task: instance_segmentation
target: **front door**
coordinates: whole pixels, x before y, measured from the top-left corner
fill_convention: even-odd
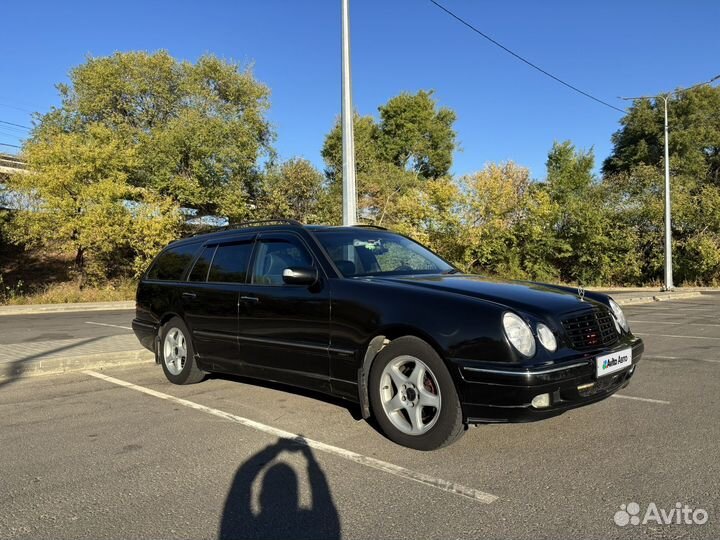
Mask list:
[[[256,375],[268,379],[322,390],[329,391],[329,358],[328,354],[330,315],[329,289],[325,277],[307,246],[300,236],[293,233],[260,233],[256,242],[249,285],[240,299],[239,324],[239,340],[241,356],[247,358]],[[310,267],[318,268],[321,278],[312,286],[285,284],[282,277],[283,269],[290,267]]]
[[[183,294],[183,303],[185,319],[191,333],[194,347],[201,366],[220,371],[237,372],[241,370],[242,362],[238,348],[238,312],[239,298],[243,294],[247,279],[247,273],[253,247],[254,235],[246,235],[205,245],[188,277],[189,283]]]

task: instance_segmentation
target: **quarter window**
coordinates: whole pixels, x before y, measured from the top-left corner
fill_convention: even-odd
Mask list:
[[[213,258],[217,246],[206,246],[197,260],[189,276],[189,281],[196,282],[203,282],[207,279],[209,268]]]
[[[151,280],[177,281],[181,279],[187,267],[192,260],[195,253],[199,246],[199,242],[168,248],[158,256],[148,273],[147,278]]]
[[[252,251],[253,244],[251,240],[246,241],[221,245],[217,246],[208,277],[208,281],[213,282],[245,283],[248,265]]]

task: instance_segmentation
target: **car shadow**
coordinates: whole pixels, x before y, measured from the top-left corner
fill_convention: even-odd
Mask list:
[[[0,364],[0,388],[6,387],[22,378],[25,374],[28,368],[28,364],[34,360],[47,355],[57,353],[63,351],[69,351],[79,346],[97,341],[103,337],[99,336],[78,341],[74,343],[52,349],[28,356],[16,359],[9,362],[4,362]]]
[[[341,539],[340,519],[325,475],[310,448],[301,436],[294,440],[282,439],[258,452],[243,463],[238,469],[226,498],[218,534],[219,540],[297,538]],[[308,476],[311,504],[309,508],[302,508],[300,504],[298,475],[292,466],[278,458],[285,452],[302,454],[306,463],[306,471],[301,471]],[[253,484],[262,476],[258,497],[253,495]],[[253,512],[253,501],[259,501],[258,512]]]
[[[232,381],[270,389],[310,398],[334,405],[346,409],[355,421],[360,421],[363,419],[359,405],[355,403],[317,391],[302,388],[282,383],[269,381],[242,376],[214,372],[209,374],[206,379],[210,380],[214,379]]]

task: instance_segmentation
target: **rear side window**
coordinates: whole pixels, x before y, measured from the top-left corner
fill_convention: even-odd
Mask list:
[[[204,248],[201,254],[198,258],[189,276],[189,281],[196,282],[205,282],[208,275],[209,268],[213,258],[217,246],[208,246]]]
[[[181,279],[186,269],[192,260],[195,253],[200,243],[192,243],[170,248],[161,253],[156,259],[148,273],[147,278],[153,280],[173,281]]]
[[[251,256],[253,244],[252,240],[248,240],[229,244],[218,245],[213,259],[208,276],[208,281],[216,282],[245,283],[248,265]]]

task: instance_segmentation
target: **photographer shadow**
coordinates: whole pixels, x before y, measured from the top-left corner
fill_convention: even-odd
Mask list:
[[[254,455],[239,467],[225,502],[219,533],[219,540],[295,538],[314,538],[337,539],[341,537],[339,517],[324,473],[321,469],[311,449],[300,438],[297,442],[280,438],[277,443],[269,446]],[[267,465],[284,452],[301,453],[305,458],[311,495],[311,506],[307,509],[300,507],[298,475],[291,466],[281,461],[275,462],[265,470]],[[253,483],[265,469],[259,496],[259,511],[256,515],[252,509]]]

